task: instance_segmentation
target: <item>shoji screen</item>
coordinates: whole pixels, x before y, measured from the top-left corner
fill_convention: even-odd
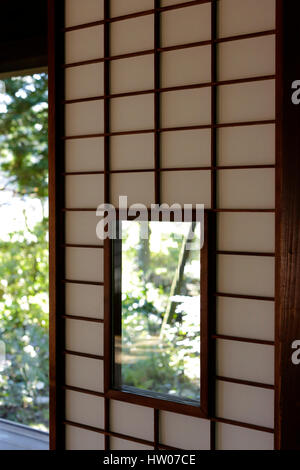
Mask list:
[[[64,71],[65,92],[62,109],[66,120],[62,137],[64,165],[62,186],[65,191],[64,213],[65,235],[64,245],[65,259],[65,306],[61,306],[65,325],[65,379],[62,385],[65,395],[65,414],[57,425],[65,427],[66,449],[272,449],[274,426],[274,335],[275,175],[276,106],[275,91],[276,0],[221,0],[217,1],[143,0],[65,0],[65,24],[63,29],[65,64],[60,64]],[[103,267],[105,252],[96,235],[96,207],[104,201],[118,205],[119,195],[128,195],[128,203],[203,203],[214,219],[209,236],[213,248],[210,262],[216,264],[216,279],[212,281],[209,314],[216,329],[211,332],[216,351],[215,373],[211,379],[215,386],[215,404],[211,419],[205,420],[108,399],[105,392],[104,312],[108,294]]]

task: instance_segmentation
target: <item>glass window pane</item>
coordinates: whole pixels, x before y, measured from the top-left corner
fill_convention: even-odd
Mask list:
[[[120,226],[120,239],[114,241],[113,257],[114,261],[114,295],[113,299],[114,321],[114,388],[159,398],[186,401],[200,402],[200,224],[195,222],[155,222],[121,221]]]

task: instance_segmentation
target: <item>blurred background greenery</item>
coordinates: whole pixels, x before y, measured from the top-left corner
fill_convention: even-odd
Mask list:
[[[0,418],[6,419],[45,430],[49,427],[48,331],[49,314],[48,305],[48,78],[46,74],[37,74],[30,76],[8,78],[1,81],[0,98],[0,214],[1,218],[0,231],[0,340],[6,344],[6,361],[0,371]]]
[[[141,222],[122,222],[122,335],[116,338],[116,359],[120,366],[116,368],[116,380],[127,386],[184,399],[199,400],[200,395],[200,224],[185,222],[180,223],[170,222],[148,222],[149,238],[143,239]],[[193,249],[189,249],[193,240]]]

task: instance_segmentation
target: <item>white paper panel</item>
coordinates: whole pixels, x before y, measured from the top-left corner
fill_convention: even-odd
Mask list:
[[[100,219],[92,212],[67,212],[65,218],[66,216],[66,243],[69,244],[94,245],[101,245],[102,243],[98,238],[96,234],[96,227]]]
[[[184,44],[201,41],[209,40],[211,37],[211,5],[209,3],[200,5],[167,11],[161,14],[161,39],[163,47]]]
[[[110,405],[110,423],[112,431],[121,434],[151,441],[154,441],[154,416],[153,409],[127,403],[111,400]]]
[[[217,299],[217,334],[265,340],[270,341],[274,341],[275,323],[274,301],[264,301],[219,297]]]
[[[162,186],[162,202],[170,204],[176,203],[183,204],[205,204],[205,208],[210,208],[211,200],[211,182],[210,171],[202,170],[200,171],[173,171],[163,172],[161,176]]]
[[[130,450],[134,451],[138,450],[139,451],[154,450],[154,448],[152,447],[126,440],[112,437],[110,439],[110,447],[112,451],[121,450]]]
[[[103,100],[99,100],[95,101],[68,104],[65,107],[65,128],[66,136],[75,136],[82,135],[101,134],[104,130],[104,107]]]
[[[195,450],[210,450],[210,424],[209,420],[205,420],[193,417],[162,411],[160,414],[160,440],[162,444],[169,445],[180,449]]]
[[[84,4],[81,0],[65,0],[65,26],[69,27],[82,24],[98,21],[103,19],[103,10],[104,12],[103,4],[103,0],[84,0]]]
[[[206,88],[166,92],[161,94],[161,104],[162,108],[161,113],[161,117],[162,127],[174,127],[198,125],[206,125],[211,123],[211,88]]]
[[[232,378],[270,384],[274,385],[274,347],[265,345],[234,341],[221,340],[217,340],[217,375]]]
[[[113,174],[111,176],[111,202],[115,207],[119,207],[119,196],[128,196],[128,205],[140,203],[144,204],[148,206],[155,202],[154,187],[154,173],[150,172],[146,173],[135,173]]]
[[[80,208],[78,209],[87,208],[95,208],[95,212],[99,204],[102,204],[104,200],[104,174],[99,174],[97,175],[72,175],[66,176],[66,202],[67,208]]]
[[[211,79],[211,46],[201,46],[166,52],[161,53],[161,87],[167,87],[196,84],[204,82],[209,82]]]
[[[217,439],[216,446],[216,450],[274,450],[274,437],[272,434],[244,428],[236,426],[233,426],[221,423],[216,423],[216,433]]]
[[[153,93],[148,95],[143,95],[119,98],[111,99],[111,132],[123,131],[142,130],[153,129],[154,125],[154,97]]]
[[[104,37],[103,26],[96,26],[68,32],[65,35],[65,60],[67,64],[78,62],[85,61],[102,58],[104,54],[104,50],[103,45]]]
[[[144,169],[150,169],[154,167],[154,133],[149,133],[147,134],[139,134],[115,136],[111,137],[110,144],[110,162],[111,170],[121,170]]]
[[[97,250],[93,249],[81,248],[66,248],[66,275],[67,279],[74,280],[86,281],[95,282],[103,282],[103,250],[101,249]]]
[[[104,92],[103,86],[104,76],[103,67],[103,63],[95,63],[97,64],[92,64],[75,67],[67,68],[65,72],[65,96],[67,100],[86,98],[100,96],[102,96]]]
[[[255,76],[271,75],[275,73],[275,50],[276,44],[275,39],[275,35],[267,36],[221,43],[218,46],[218,73],[219,71],[218,80],[230,80],[240,78],[247,78]]]
[[[110,80],[111,93],[118,93],[131,92],[154,89],[154,55],[152,54],[143,56],[117,60],[112,61],[110,65],[111,69]]]
[[[225,209],[275,209],[275,170],[271,169],[243,169],[241,170],[226,170],[218,171],[218,207]]]
[[[111,23],[111,33],[110,37],[111,47],[111,55],[120,55],[139,51],[150,50],[154,48],[154,15],[141,16],[140,17]]]
[[[103,430],[104,424],[104,400],[103,398],[76,392],[70,391],[66,391],[66,419],[77,423],[99,428]]]
[[[220,37],[244,34],[265,31],[274,29],[276,25],[275,16],[276,11],[275,6],[275,0],[219,0],[219,9],[218,13],[219,21],[219,33]]]
[[[263,257],[231,255],[218,255],[218,274],[217,278],[218,292],[247,295],[270,297],[274,296],[275,260],[269,257]]]
[[[216,413],[218,417],[224,418],[267,427],[273,428],[274,424],[274,391],[260,388],[218,381],[217,382],[217,390]]]
[[[182,131],[172,132],[165,132],[161,134],[161,162],[162,168],[177,168],[188,167],[211,166],[211,133],[210,129],[201,129],[199,130]]]
[[[66,361],[66,385],[80,388],[98,392],[103,392],[103,361],[98,360],[84,357],[74,356],[67,354],[65,359]]]
[[[129,0],[123,1],[125,0],[110,0],[110,11],[111,17],[115,17],[129,14],[141,11],[145,11],[150,10],[154,8],[154,0]]]
[[[104,435],[97,433],[82,429],[71,426],[66,426],[66,450],[105,450]]]
[[[65,146],[65,168],[67,172],[97,171],[103,171],[104,167],[104,139],[101,137],[97,138],[71,139],[66,141]]]
[[[271,213],[221,213],[217,215],[218,223],[218,235],[217,246],[218,250],[233,251],[258,252],[275,253],[275,215]]]
[[[218,164],[221,166],[240,165],[275,164],[275,125],[271,124],[266,125],[258,125],[231,127],[218,128]]]
[[[91,322],[68,319],[66,321],[66,350],[82,353],[91,354],[99,356],[103,356],[103,324],[96,324]]]
[[[265,80],[256,82],[230,85],[225,85],[218,87],[219,98],[218,107],[219,123],[229,123],[254,121],[263,120],[270,120],[275,119],[275,80]]]
[[[69,315],[81,316],[85,316],[93,318],[103,318],[104,302],[104,294],[102,286],[95,286],[76,284],[66,284],[66,314]]]

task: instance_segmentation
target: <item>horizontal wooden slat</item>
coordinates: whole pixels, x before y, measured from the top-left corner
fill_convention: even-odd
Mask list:
[[[60,246],[63,248],[79,248],[96,249],[102,249],[105,247],[102,244],[98,245],[94,245],[78,244],[80,243],[76,244],[66,243],[68,244],[64,244]]]
[[[132,57],[136,57],[149,54],[154,54],[155,51],[160,52],[164,52],[182,49],[192,47],[205,46],[219,43],[223,42],[230,41],[245,39],[259,37],[267,35],[275,34],[277,30],[270,30],[257,33],[234,36],[212,40],[199,41],[186,44],[181,44],[179,45],[162,47],[155,49],[151,49],[123,54],[106,57],[101,57],[97,59],[93,59],[65,64],[62,64],[62,68],[77,67],[77,66],[86,65],[108,61],[128,58]]]
[[[108,432],[101,429],[90,426],[80,424],[75,422],[64,420],[62,424],[77,427],[88,430],[98,433],[113,437],[115,437],[139,443],[146,445],[154,446],[154,442],[136,438],[131,436],[128,436],[112,432]],[[259,426],[228,419],[216,417],[212,417],[211,420],[212,422],[221,423],[227,424],[239,427],[256,430],[269,433],[274,433],[274,429],[267,427]],[[165,446],[160,445],[161,448],[170,449],[170,446]]]
[[[257,339],[240,337],[231,336],[223,335],[217,335],[215,334],[211,336],[214,339],[220,339],[232,341],[244,342],[258,344],[272,346],[276,345],[274,341],[270,341]]]
[[[266,169],[275,168],[275,165],[252,165],[240,166],[237,165],[233,166],[229,166],[225,167],[219,166],[210,166],[188,167],[179,167],[159,168],[155,169],[151,168],[146,169],[140,168],[142,169],[133,169],[115,170],[111,170],[107,172],[108,174],[129,173],[157,172],[163,173],[161,172],[180,171],[199,171],[212,170],[241,169],[239,170],[246,169]],[[83,171],[81,172],[70,172],[62,173],[62,176],[75,175],[83,175],[100,174],[104,174],[104,171]]]
[[[273,297],[256,296],[252,295],[245,295],[230,293],[225,293],[219,292],[214,294],[216,295],[214,296],[221,297],[225,297],[243,299],[257,300],[268,301],[273,301],[276,299]]]
[[[216,378],[216,380],[222,381],[239,384],[262,388],[267,389],[274,390],[275,388],[275,386],[273,385],[262,383],[244,380],[227,377],[217,375]]]
[[[68,425],[91,431],[108,436],[114,437],[127,440],[129,441],[138,443],[150,446],[154,446],[154,442],[141,439],[134,437],[121,434],[104,430],[104,429],[97,428],[92,426],[85,425],[78,423],[66,420],[64,420],[62,424],[67,425]]]
[[[80,139],[98,137],[106,137],[126,135],[143,134],[147,133],[162,132],[174,132],[186,130],[209,129],[221,128],[230,127],[235,127],[265,124],[275,124],[277,120],[270,120],[247,121],[243,122],[234,122],[218,124],[190,125],[192,126],[165,127],[154,130],[155,129],[146,129],[126,131],[110,132],[105,133],[89,134],[62,136],[61,139],[63,140]]]
[[[62,101],[62,104],[70,104],[86,102],[95,101],[101,101],[108,97],[110,99],[135,96],[156,93],[195,89],[208,88],[214,86],[220,86],[247,83],[257,82],[267,80],[273,80],[275,77],[275,75],[264,75],[255,77],[227,80],[212,82],[208,82],[196,84],[184,85],[179,85],[171,87],[160,88],[156,88],[144,90],[127,92],[119,93],[113,93],[106,96],[102,95],[84,98],[72,99]]]
[[[223,213],[221,212],[228,213],[275,213],[275,209],[222,209],[218,209],[210,208],[205,210],[207,210],[207,212],[218,213]],[[76,212],[79,211],[96,212],[97,208],[96,207],[94,208],[62,208],[61,211],[64,212],[72,211]],[[98,283],[95,285],[102,285],[102,283]],[[72,281],[64,281],[67,282],[74,282]],[[269,298],[266,300],[270,300]],[[250,298],[252,298],[251,295]],[[270,299],[273,300],[273,298]]]
[[[104,320],[102,319],[87,317],[83,316],[71,315],[62,315],[62,318],[67,319],[82,321],[92,322],[95,323],[99,323],[103,324],[104,322]]]
[[[67,350],[67,349],[63,351],[63,353],[64,355],[69,354],[67,355],[72,355],[80,357],[90,358],[91,359],[104,360],[104,356],[96,355],[87,353],[83,353],[75,351]]]
[[[217,250],[216,253],[216,254],[225,255],[231,255],[250,256],[256,256],[271,257],[275,257],[275,253],[254,252],[233,251]]]
[[[85,285],[98,286],[103,286],[104,284],[103,282],[99,282],[87,281],[75,280],[66,279],[62,280],[62,283],[79,284]],[[81,210],[83,209],[78,209]],[[94,212],[94,209],[93,210]]]
[[[214,417],[210,419],[212,422],[221,423],[227,424],[239,427],[265,432],[274,434],[274,429],[272,428],[256,425],[248,423],[244,423],[239,421],[222,418],[216,417],[215,419]]]
[[[63,385],[61,389],[66,390],[73,391],[90,395],[96,396],[101,398],[105,397],[105,394],[101,392],[98,392],[89,390],[76,387],[67,385]]]

